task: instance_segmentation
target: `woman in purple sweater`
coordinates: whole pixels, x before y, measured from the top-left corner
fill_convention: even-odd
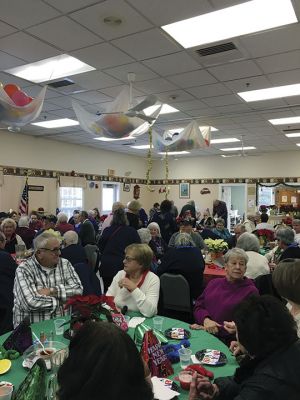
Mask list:
[[[247,267],[248,257],[245,251],[241,249],[235,248],[226,252],[225,259],[225,264],[226,278],[217,278],[210,281],[200,297],[196,301],[194,309],[195,322],[200,325],[192,325],[192,328],[199,329],[204,329],[208,332],[216,335],[222,340],[228,343],[234,338],[223,326],[225,321],[232,321],[235,307],[244,299],[251,295],[258,295],[259,293],[252,280],[244,277]]]

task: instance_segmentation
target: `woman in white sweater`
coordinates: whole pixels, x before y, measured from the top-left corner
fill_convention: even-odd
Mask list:
[[[245,276],[251,279],[255,279],[256,277],[270,273],[270,269],[269,267],[267,258],[259,254],[260,247],[258,238],[253,234],[245,232],[237,239],[236,247],[244,250],[248,256],[249,259],[247,263],[247,268]]]
[[[147,244],[131,244],[125,248],[125,256],[123,261],[124,265],[124,270],[118,272],[115,276],[106,294],[109,296],[113,296],[116,306],[120,308],[127,306],[129,311],[138,311],[146,317],[151,317],[157,313],[157,306],[159,298],[160,281],[156,275],[150,271],[151,262],[153,256],[153,252]]]

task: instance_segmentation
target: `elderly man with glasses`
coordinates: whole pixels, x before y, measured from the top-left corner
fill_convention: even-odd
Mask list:
[[[14,326],[17,326],[24,318],[28,316],[31,322],[37,322],[54,318],[64,315],[63,306],[69,297],[82,294],[82,286],[79,278],[74,269],[69,261],[60,257],[60,242],[52,233],[44,232],[34,239],[34,255],[29,259],[25,261],[17,268],[14,286],[14,301],[13,318]]]

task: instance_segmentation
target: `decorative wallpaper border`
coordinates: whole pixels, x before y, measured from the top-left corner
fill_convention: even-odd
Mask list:
[[[67,172],[65,171],[57,171],[38,169],[34,169],[15,167],[10,167],[4,166],[0,168],[3,172],[4,175],[37,177],[58,179],[61,176],[74,176],[83,177],[90,181],[106,181],[139,184],[147,184],[147,180],[145,179],[126,177],[122,177],[106,175],[102,175],[78,173],[74,171]],[[150,185],[177,185],[184,182],[192,184],[218,184],[225,183],[223,184],[238,183],[256,184],[263,183],[300,183],[300,177],[268,177],[262,178],[218,178],[180,179],[167,179],[169,180],[161,179],[157,180],[155,179],[150,181]]]

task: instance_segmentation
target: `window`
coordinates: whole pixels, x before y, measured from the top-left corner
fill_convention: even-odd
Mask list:
[[[102,212],[103,214],[107,214],[111,212],[113,203],[117,201],[119,201],[119,184],[113,183],[103,183],[102,186]]]
[[[258,193],[258,205],[265,205],[267,206],[275,204],[274,188],[265,186],[263,186],[259,188]]]
[[[83,206],[83,189],[81,188],[67,187],[60,187],[60,200],[59,205],[60,211],[65,213],[70,217],[72,216],[73,212],[75,209],[82,210]]]

